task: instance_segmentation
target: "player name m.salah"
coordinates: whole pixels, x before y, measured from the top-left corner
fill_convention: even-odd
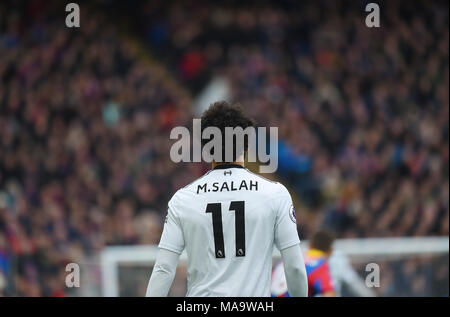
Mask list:
[[[234,191],[245,190],[254,191],[258,191],[258,181],[248,180],[250,181],[244,180],[236,183],[233,181],[226,181],[221,183],[217,182],[210,183],[205,183],[197,185],[197,194],[202,193],[211,192]]]

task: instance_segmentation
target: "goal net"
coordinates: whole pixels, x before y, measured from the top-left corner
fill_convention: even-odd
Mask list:
[[[355,272],[359,275],[360,284],[367,288],[375,296],[449,296],[449,237],[424,237],[422,238],[380,238],[335,240],[334,249],[347,258]],[[140,246],[110,246],[106,248],[97,256],[87,259],[81,266],[81,282],[82,286],[78,291],[78,296],[144,296],[148,282],[158,250],[157,246]],[[169,296],[184,296],[186,292],[187,257],[185,253],[181,255],[176,275]],[[379,269],[379,286],[366,287],[366,281],[375,263]],[[340,293],[343,296],[361,296],[352,290],[352,285],[344,285]],[[274,264],[280,261],[280,253],[274,249],[273,260]],[[308,241],[303,241],[302,246],[304,252],[308,247]]]

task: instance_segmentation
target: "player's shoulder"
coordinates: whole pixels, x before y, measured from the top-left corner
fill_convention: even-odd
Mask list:
[[[279,196],[280,194],[285,195],[285,194],[289,195],[289,192],[285,186],[280,182],[269,179],[259,174],[253,172],[247,169],[246,170],[246,171],[257,178],[262,184],[261,188],[266,192],[264,193],[270,196],[271,195]]]
[[[250,175],[255,177],[259,180],[263,182],[263,184],[269,187],[273,188],[277,188],[281,185],[282,187],[282,184],[277,181],[273,180],[272,180],[261,175],[253,172],[250,170],[246,168],[245,167],[245,171],[250,174]]]

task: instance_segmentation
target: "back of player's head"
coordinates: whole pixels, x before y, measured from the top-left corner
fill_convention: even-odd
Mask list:
[[[209,127],[215,127],[220,129],[222,137],[222,162],[227,162],[225,155],[226,151],[225,132],[226,127],[236,128],[239,127],[244,130],[249,127],[253,127],[254,125],[253,121],[244,114],[242,107],[238,104],[231,104],[225,101],[217,101],[211,105],[203,114],[201,118],[201,129],[203,134],[203,130]],[[236,161],[243,153],[237,153],[236,146],[236,137],[243,137],[244,141],[244,151],[248,150],[249,138],[244,132],[242,135],[237,134],[233,136],[233,149],[227,149],[233,152],[232,161]],[[202,139],[202,146],[206,144],[211,139]]]
[[[324,252],[327,253],[331,252],[334,239],[334,237],[330,232],[324,231],[319,231],[315,233],[311,239],[310,244],[310,248],[319,250]]]

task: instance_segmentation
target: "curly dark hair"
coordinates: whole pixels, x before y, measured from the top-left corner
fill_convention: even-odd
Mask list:
[[[233,128],[240,127],[244,130],[249,127],[254,127],[253,121],[244,114],[240,104],[231,104],[225,101],[217,101],[210,105],[210,106],[203,114],[201,118],[201,133],[208,127],[216,127],[220,129],[222,137],[222,162],[227,162],[225,155],[225,128],[229,127]],[[239,134],[233,135],[233,162],[243,153],[237,153],[236,144],[236,138]],[[247,151],[248,147],[248,136],[244,133],[244,151]],[[201,139],[202,147],[211,139]]]

